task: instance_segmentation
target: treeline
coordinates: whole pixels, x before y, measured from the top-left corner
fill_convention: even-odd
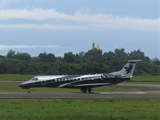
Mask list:
[[[115,49],[115,51],[104,52],[104,53],[100,50],[94,49],[96,50],[90,50],[87,52],[82,51],[82,52],[75,54],[71,52],[65,53],[63,57],[57,57],[52,53],[41,53],[36,57],[31,57],[31,55],[27,53],[22,53],[11,50],[8,52],[6,56],[4,56],[0,55],[0,74],[41,74],[52,75],[65,74],[63,75],[70,74],[87,74],[102,73],[106,73],[116,71],[121,69],[127,62],[129,60],[141,59],[142,61],[138,63],[135,70],[134,75],[143,75],[147,74],[152,75],[159,75],[160,61],[157,57],[152,60],[147,56],[145,56],[145,53],[140,50],[140,49],[129,52],[131,53],[126,53],[124,48],[120,49]]]

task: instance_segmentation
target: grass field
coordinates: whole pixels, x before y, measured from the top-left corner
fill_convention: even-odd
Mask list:
[[[3,120],[54,120],[52,119],[59,120],[73,120],[71,119],[78,120],[136,120],[159,120],[160,116],[160,99],[32,99],[34,100],[28,99],[1,99],[0,102],[0,119]]]
[[[18,88],[19,84],[20,83],[0,83],[0,92],[27,92],[27,89],[21,89],[19,86]],[[34,92],[81,92],[80,89],[73,89],[57,88],[45,88],[41,87],[39,88],[31,88],[31,91]],[[137,91],[133,89],[114,88],[104,87],[96,87],[98,88],[93,88],[94,92],[100,92],[115,91]]]
[[[26,75],[12,74],[0,74],[0,81],[25,81],[29,80],[35,76],[37,75]]]
[[[160,84],[160,76],[134,76],[131,81],[125,82],[128,83],[136,83],[149,84]]]
[[[159,120],[160,116],[160,99],[152,98],[148,98],[122,99],[117,98],[115,99],[110,98],[108,99],[0,99],[0,120],[53,120],[51,119],[60,120],[70,120],[74,119],[79,120],[136,120]],[[27,92],[27,90],[19,88],[19,83],[0,83],[0,92]],[[151,83],[150,80],[154,81],[153,83],[160,83],[160,76],[135,76],[129,83]],[[0,81],[25,81],[31,79],[35,75],[8,75],[0,75]],[[34,92],[80,92],[80,89],[73,89],[53,88],[32,88],[31,91]],[[94,88],[94,92],[117,91],[134,91],[136,90],[130,89],[113,88],[105,87]]]

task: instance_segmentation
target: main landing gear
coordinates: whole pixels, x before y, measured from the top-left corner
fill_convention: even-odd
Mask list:
[[[93,89],[89,88],[81,88],[81,91],[84,93],[88,92],[87,91],[87,89],[89,93],[93,93],[94,92]]]

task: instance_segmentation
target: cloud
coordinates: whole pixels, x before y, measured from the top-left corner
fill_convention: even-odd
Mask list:
[[[30,45],[32,46],[26,45],[0,45],[0,50],[11,49],[17,49],[22,48],[20,49],[25,48],[29,48],[27,49],[32,48],[43,48],[41,47],[46,48],[63,48],[61,46],[53,45],[41,46],[43,45]]]
[[[0,29],[41,29],[56,30],[84,30],[88,28],[84,26],[85,27],[79,26],[74,26],[70,25],[72,26],[60,25],[53,25],[47,24],[41,25],[27,24],[16,24],[12,25],[4,24],[0,24]]]
[[[12,19],[16,19],[29,20],[27,21],[34,20],[42,21],[45,20],[59,20],[60,25],[54,25],[48,24],[40,25],[26,24],[6,25],[1,24],[0,27],[1,28],[20,28],[39,29],[44,29],[63,30],[71,30],[76,29],[74,30],[85,29],[96,30],[100,28],[101,29],[127,29],[146,30],[158,30],[159,32],[160,26],[160,18],[154,19],[145,19],[137,18],[121,17],[113,15],[104,14],[98,13],[100,14],[91,14],[88,12],[82,14],[81,11],[83,10],[77,11],[74,15],[70,15],[63,12],[58,12],[54,9],[47,9],[35,8],[30,10],[24,9],[6,9],[0,10],[0,20]],[[65,22],[63,21],[69,21],[70,25],[65,25]],[[82,25],[80,26],[79,27],[79,22]],[[90,9],[88,8],[87,8],[88,10]]]

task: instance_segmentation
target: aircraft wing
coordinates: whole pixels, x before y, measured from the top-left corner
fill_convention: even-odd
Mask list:
[[[77,87],[90,86],[96,86],[107,85],[111,83],[92,83],[90,84],[78,84],[73,86]]]

